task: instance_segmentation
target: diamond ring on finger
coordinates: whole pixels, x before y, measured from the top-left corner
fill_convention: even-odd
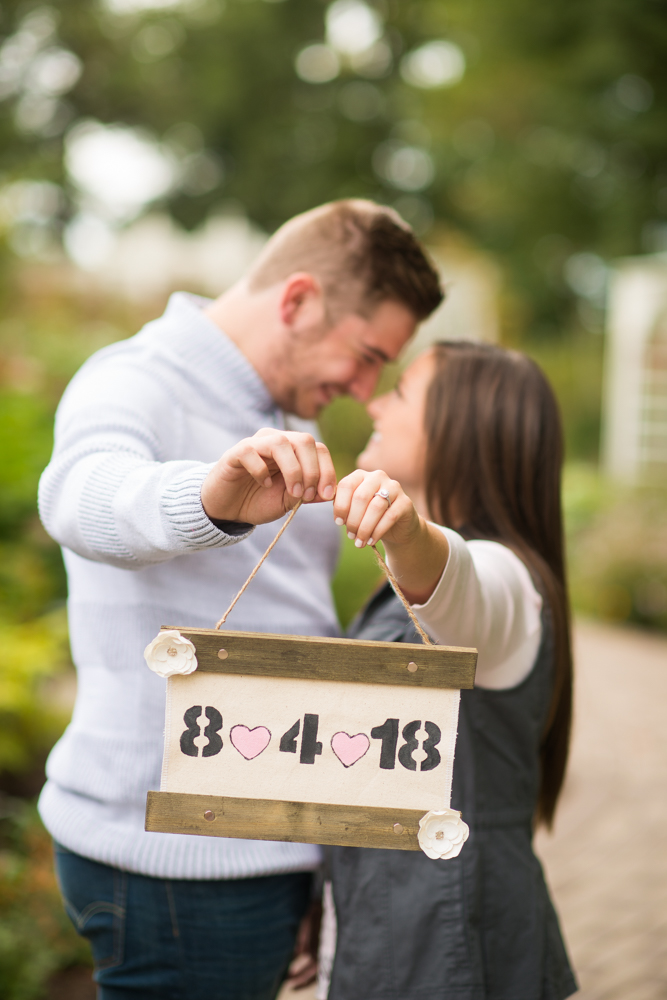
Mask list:
[[[380,497],[385,500],[390,507],[393,501],[390,498],[388,490],[382,488],[375,493],[373,497]]]

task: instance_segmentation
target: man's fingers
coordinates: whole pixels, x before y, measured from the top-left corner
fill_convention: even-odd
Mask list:
[[[264,523],[282,516],[285,510],[291,509],[299,499],[321,502],[332,499],[335,493],[336,477],[331,457],[325,445],[316,441],[312,435],[300,432],[281,431],[274,428],[265,428],[240,441],[224,454],[203,483],[201,495],[204,509],[209,516],[222,519],[245,519],[257,523]],[[252,480],[267,491],[257,491]]]
[[[297,975],[288,974],[287,978],[287,982],[291,990],[299,990],[304,988],[314,982],[317,978],[318,967],[316,962],[312,961],[307,968],[303,969]]]
[[[260,456],[255,448],[248,442],[242,442],[235,456],[237,467],[241,467],[249,473],[257,483],[263,486],[271,486],[271,473],[265,460]]]
[[[307,502],[312,501],[317,494],[320,477],[320,457],[315,439],[310,434],[294,435],[293,445],[302,473],[303,498]]]
[[[321,442],[316,442],[316,447],[319,469],[319,479],[317,485],[317,495],[323,500],[328,501],[334,498],[336,491],[336,473],[331,455],[327,447]]]
[[[270,502],[266,511],[258,495],[252,499],[248,477],[264,488],[277,487],[274,491],[267,490],[267,495],[276,494],[275,502],[285,509],[290,509],[298,499],[321,502],[334,498],[337,477],[326,445],[316,442],[311,434],[266,428],[239,442],[225,453],[215,467],[215,475],[208,477],[202,488],[202,503],[209,516],[223,517],[230,509],[233,517],[247,505],[246,501],[251,496],[252,516],[260,515],[260,523],[264,523],[265,515],[274,510]],[[281,512],[275,512],[275,517],[282,516]]]
[[[292,990],[299,990],[311,984],[317,977],[317,956],[322,910],[320,902],[313,902],[300,924],[297,934],[294,956],[290,964],[286,979]]]
[[[303,497],[307,503],[318,498],[327,501],[334,497],[336,489],[336,475],[332,459],[328,449],[324,443],[316,441],[310,434],[294,435],[293,443],[296,455],[302,469]]]
[[[332,460],[327,448],[323,443],[315,441],[312,435],[298,432],[275,432],[271,434],[258,432],[251,441],[259,454],[265,457],[270,466],[274,464],[283,476],[288,493],[295,498],[302,498],[307,502],[314,500],[319,495],[321,499],[330,500],[334,496],[335,490],[336,478]]]
[[[304,491],[302,468],[291,441],[286,437],[281,437],[271,443],[269,448],[271,457],[284,479],[287,490],[292,497],[299,498],[303,497]]]
[[[316,958],[311,953],[301,953],[294,958],[290,964],[286,979],[292,989],[300,989],[312,983],[317,977],[318,966]]]

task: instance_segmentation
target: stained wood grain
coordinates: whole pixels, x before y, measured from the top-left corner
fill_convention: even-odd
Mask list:
[[[466,689],[473,688],[477,658],[476,649],[401,643],[372,642],[337,638],[323,638],[196,629],[178,626],[163,626],[162,629],[176,629],[195,644],[199,670],[221,673],[391,685],[404,685],[410,687]],[[221,649],[228,654],[222,659],[218,656]],[[416,664],[417,669],[408,669],[409,664]]]
[[[416,834],[423,811],[259,799],[237,798],[150,791],[147,796],[146,831],[223,837],[407,850],[420,850]]]

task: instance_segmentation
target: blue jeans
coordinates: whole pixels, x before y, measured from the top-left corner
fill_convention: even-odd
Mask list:
[[[99,1000],[273,1000],[279,990],[292,955],[297,929],[308,905],[311,879],[309,872],[230,880],[166,880],[125,872],[79,856],[55,844],[56,869],[66,909],[78,933],[88,939],[92,947]]]

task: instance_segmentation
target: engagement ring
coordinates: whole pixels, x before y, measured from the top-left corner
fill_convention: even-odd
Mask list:
[[[373,496],[378,496],[387,501],[389,507],[393,503],[389,496],[389,492],[385,489],[379,489]]]

